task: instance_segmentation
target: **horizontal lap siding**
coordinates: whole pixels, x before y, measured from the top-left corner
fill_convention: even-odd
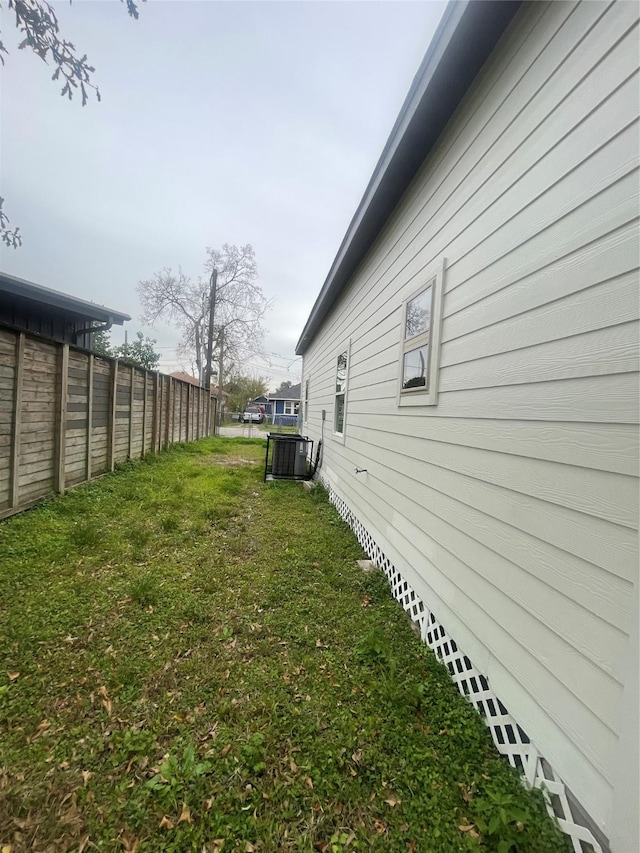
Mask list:
[[[638,551],[638,37],[636,4],[537,4],[522,10],[304,356],[304,381],[310,379],[309,418],[304,431],[325,441],[324,473],[467,654],[494,674],[508,694],[501,697],[590,812],[605,827],[614,782],[619,705],[627,673],[620,663],[637,615]],[[402,302],[427,281],[442,257],[446,258],[438,406],[397,408]],[[351,339],[345,443],[332,438],[336,357]]]

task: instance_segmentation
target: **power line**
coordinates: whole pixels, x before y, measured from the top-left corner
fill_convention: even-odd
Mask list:
[[[267,352],[266,355],[277,358],[287,361],[290,365],[297,361],[301,361],[303,357],[299,356],[292,357],[271,352]],[[177,350],[177,345],[154,345],[154,349],[159,350]]]
[[[240,366],[266,371],[272,371],[280,374],[284,374],[300,379],[302,374],[290,369],[290,365],[287,366],[253,361],[249,359],[245,360],[238,359],[233,362]],[[179,367],[185,363],[185,359],[173,359],[161,357],[160,364],[164,366],[175,366]]]
[[[302,360],[302,356],[294,356],[292,359],[290,355],[286,356],[277,353],[269,352],[267,354],[273,357],[277,357],[287,361],[293,362],[298,360]]]

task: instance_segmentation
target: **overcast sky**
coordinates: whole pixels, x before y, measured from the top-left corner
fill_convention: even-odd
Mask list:
[[[206,246],[251,243],[255,249],[263,292],[275,305],[266,318],[268,363],[253,357],[244,371],[269,376],[271,388],[283,379],[300,380],[300,366],[293,349],[444,9],[442,2],[215,2],[211,0],[152,0],[140,6],[140,19],[134,22],[117,0],[76,0],[54,4],[63,34],[89,57],[104,100],[81,107],[80,99],[63,100],[48,68],[31,51],[17,51],[17,38],[5,8],[3,37],[10,53],[1,72],[0,191],[13,225],[20,225],[25,243],[18,251],[2,248],[2,270],[130,314],[129,335],[139,329],[157,338],[166,372],[186,366],[174,353],[178,334],[165,326],[149,330],[140,324],[136,283],[166,265],[195,277],[203,272]],[[118,326],[112,338],[118,344],[124,335]]]

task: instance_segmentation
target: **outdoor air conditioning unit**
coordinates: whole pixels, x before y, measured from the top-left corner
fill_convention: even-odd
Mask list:
[[[267,444],[264,481],[277,479],[306,480],[309,476],[309,466],[308,459],[312,453],[313,442],[306,437],[299,435],[280,434],[268,433]]]

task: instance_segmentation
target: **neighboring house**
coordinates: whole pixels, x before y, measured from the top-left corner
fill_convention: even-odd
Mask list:
[[[269,402],[271,406],[273,416],[282,415],[294,417],[297,416],[300,404],[300,400],[301,382],[283,391],[269,395]]]
[[[387,573],[397,596],[450,670],[461,691],[485,714],[499,748],[533,783],[547,785],[575,851],[612,849],[616,853],[638,853],[638,835],[638,8],[637,3],[462,2],[449,3],[298,343],[297,353],[303,355],[303,430],[324,445],[320,474],[343,517],[351,524],[367,552]]]
[[[109,330],[113,324],[121,325],[132,318],[128,315],[4,273],[0,273],[0,325],[42,336],[60,343],[66,343],[91,349],[91,333],[100,330]]]

